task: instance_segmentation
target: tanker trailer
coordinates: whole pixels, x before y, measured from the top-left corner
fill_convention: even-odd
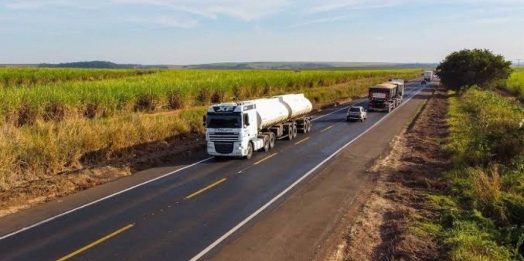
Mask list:
[[[274,147],[277,139],[282,137],[291,140],[295,138],[298,132],[306,133],[311,130],[312,123],[309,114],[312,110],[312,103],[302,94],[288,94],[271,97],[237,102],[231,102],[212,105],[208,107],[206,115],[204,117],[204,123],[206,130],[207,152],[217,158],[228,157],[243,157],[249,159],[252,157],[253,151],[268,151]]]

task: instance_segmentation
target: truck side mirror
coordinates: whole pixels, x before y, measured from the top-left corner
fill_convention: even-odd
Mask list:
[[[207,115],[203,115],[203,125],[205,128],[206,125]]]
[[[250,125],[249,121],[249,117],[248,114],[244,114],[243,117],[243,119],[245,126],[249,126]]]

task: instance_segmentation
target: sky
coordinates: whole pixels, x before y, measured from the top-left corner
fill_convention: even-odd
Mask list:
[[[119,63],[180,65],[225,62],[284,61],[338,62],[363,62],[438,63],[453,51],[476,48],[488,49],[514,62],[519,58],[524,65],[524,0],[275,0],[48,0],[0,0],[0,64],[56,63],[99,60]]]

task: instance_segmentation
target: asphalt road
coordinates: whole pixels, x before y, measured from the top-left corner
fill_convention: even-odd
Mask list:
[[[333,156],[372,127],[384,120],[388,114],[378,112],[368,113],[368,121],[345,123],[346,106],[324,111],[315,117],[311,133],[298,135],[293,141],[279,140],[272,151],[255,153],[251,160],[235,159],[217,162],[203,154],[195,155],[192,163],[156,170],[155,180],[144,180],[145,183],[127,184],[134,187],[100,199],[86,191],[85,197],[97,201],[63,213],[66,208],[58,201],[34,210],[29,210],[0,219],[0,255],[2,260],[192,260],[214,254],[214,249],[233,235],[237,235],[272,210],[293,193],[305,179],[313,177],[329,163]],[[423,88],[417,83],[409,83],[406,88],[405,103]],[[61,210],[53,212],[54,207]]]

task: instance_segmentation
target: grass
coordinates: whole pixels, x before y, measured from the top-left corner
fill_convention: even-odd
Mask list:
[[[419,76],[421,70],[411,69],[402,70],[300,71],[271,71],[179,70],[160,70],[149,73],[130,70],[110,70],[40,69],[1,69],[4,78],[15,79],[38,75],[37,79],[61,78],[57,81],[39,80],[29,84],[8,84],[0,89],[0,100],[4,101],[0,106],[0,191],[11,189],[36,179],[41,179],[65,172],[106,162],[111,159],[131,157],[133,148],[142,144],[160,142],[176,137],[183,137],[190,133],[204,133],[201,120],[207,105],[224,101],[249,99],[293,92],[302,92],[316,105],[340,99],[365,96],[367,87],[392,77],[411,79]],[[6,76],[7,72],[22,76]],[[88,80],[83,79],[84,75],[90,75]]]
[[[152,74],[156,72],[155,70],[141,70],[123,69],[119,70],[111,69],[77,69],[55,68],[24,68],[4,67],[0,69],[0,88],[15,87],[28,87],[40,85],[53,84],[74,81],[90,81],[137,76],[148,74]]]
[[[368,85],[392,76],[411,77],[419,70],[406,70],[331,71],[242,71],[166,70],[138,77],[128,77],[94,81],[71,81],[49,84],[34,85],[30,88],[4,88],[0,90],[0,99],[8,102],[0,104],[0,114],[16,125],[32,124],[39,119],[50,120],[61,120],[83,116],[88,118],[101,117],[108,117],[133,111],[153,112],[157,111],[207,105],[227,100],[240,100],[285,93],[301,91],[317,102],[323,102],[343,96],[359,96]],[[344,83],[352,83],[342,88],[338,88],[335,93],[322,87],[330,86]]]
[[[524,68],[519,68],[514,71],[506,82],[506,86],[505,88],[514,94],[518,96],[520,100],[524,101]]]
[[[524,128],[518,126],[524,116],[524,109],[518,104],[507,100],[491,92],[472,89],[461,96],[451,96],[448,114],[448,123],[450,127],[450,136],[445,149],[453,158],[453,169],[445,173],[452,186],[449,192],[452,200],[457,207],[441,207],[441,224],[443,228],[443,240],[450,250],[450,260],[524,260]]]

